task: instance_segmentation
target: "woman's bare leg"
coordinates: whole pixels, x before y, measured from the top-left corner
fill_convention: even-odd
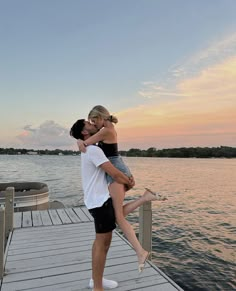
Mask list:
[[[135,200],[127,203],[123,205],[123,213],[125,218],[129,213],[130,213],[134,211],[136,209],[142,205],[146,202],[151,201],[155,201],[156,199],[156,197],[148,191],[146,190],[142,196]]]
[[[125,190],[124,185],[113,182],[113,183],[109,185],[109,190],[112,200],[116,218],[116,221],[119,226],[128,240],[131,244],[136,252],[138,259],[139,264],[142,264],[145,260],[148,254],[148,252],[142,248],[140,244],[132,227],[126,219],[125,220],[123,209],[123,203],[125,195]]]

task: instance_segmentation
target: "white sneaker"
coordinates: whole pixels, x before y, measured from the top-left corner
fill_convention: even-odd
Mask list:
[[[118,283],[116,281],[110,280],[103,278],[102,282],[103,284],[103,288],[106,289],[113,289],[118,287]],[[94,288],[94,283],[93,279],[90,279],[89,284],[89,288],[92,288],[90,289]]]

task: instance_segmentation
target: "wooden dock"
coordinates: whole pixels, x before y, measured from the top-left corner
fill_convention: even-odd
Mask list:
[[[18,212],[14,213],[14,230],[9,244],[6,251],[6,255],[5,274],[1,283],[0,290],[5,291],[28,290],[40,291],[73,290],[89,290],[88,283],[91,276],[91,247],[95,236],[93,220],[89,213],[85,207],[78,207],[74,208],[54,209],[36,211]],[[119,234],[115,231],[113,235],[112,243],[108,254],[104,276],[109,279],[118,280],[119,286],[115,290],[119,291],[124,290],[166,291],[183,290],[178,286],[160,270],[150,262],[148,262],[142,274],[138,274],[136,254],[127,241]]]

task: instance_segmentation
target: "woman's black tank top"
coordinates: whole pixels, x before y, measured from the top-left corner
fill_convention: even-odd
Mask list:
[[[113,143],[111,144],[105,143],[101,141],[98,144],[98,145],[103,151],[107,158],[108,157],[115,156],[119,156],[118,149],[118,145],[117,143]]]

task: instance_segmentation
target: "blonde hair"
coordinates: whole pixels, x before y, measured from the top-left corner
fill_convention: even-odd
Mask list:
[[[113,123],[118,123],[118,120],[116,116],[112,115],[110,115],[109,111],[104,107],[100,105],[97,105],[89,112],[88,119],[97,118],[101,118],[105,120],[108,120]]]

